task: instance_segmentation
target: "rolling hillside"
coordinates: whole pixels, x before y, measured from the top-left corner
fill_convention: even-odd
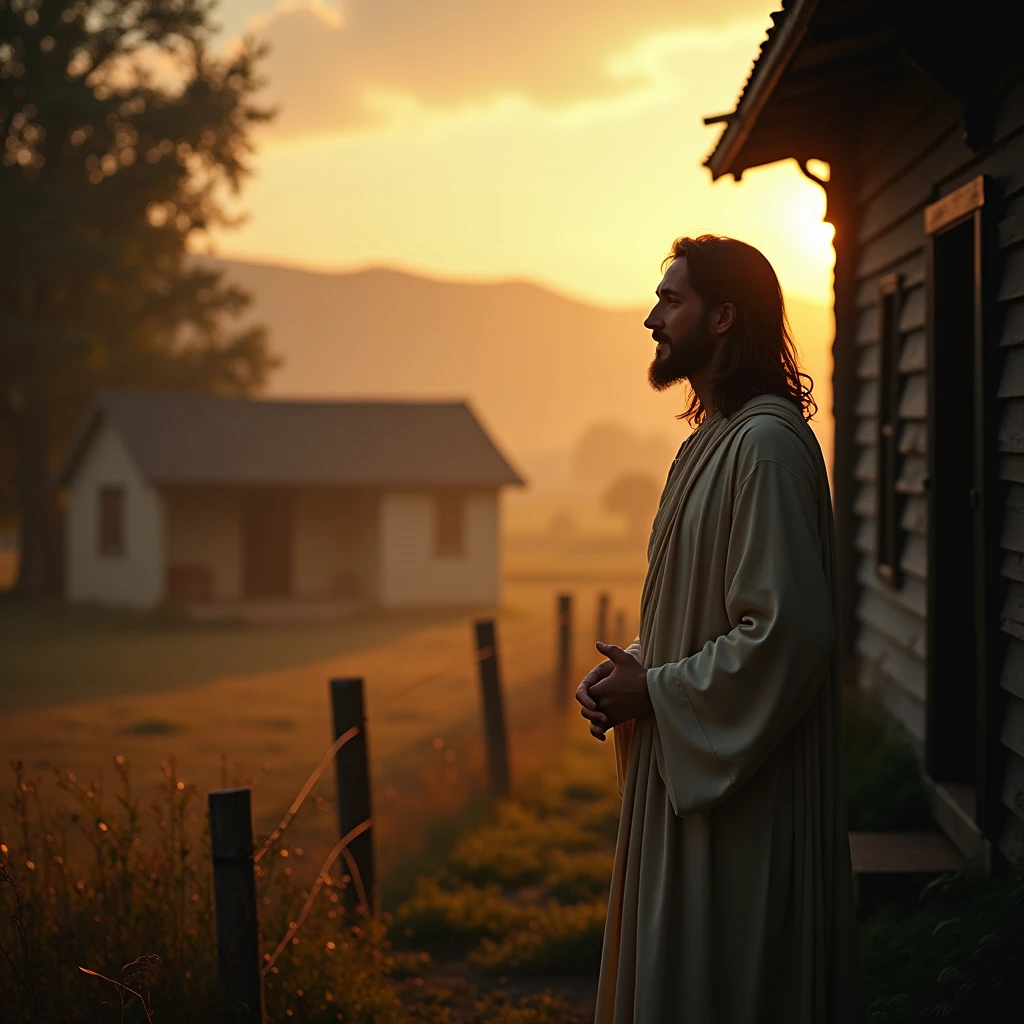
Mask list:
[[[269,393],[288,396],[467,397],[508,454],[527,471],[537,455],[567,451],[587,426],[599,420],[620,422],[639,434],[661,433],[676,439],[686,430],[673,417],[680,406],[680,393],[653,394],[645,379],[654,346],[642,323],[646,310],[602,310],[523,281],[485,284],[433,280],[392,270],[374,269],[350,273],[321,273],[275,265],[222,261],[228,275],[254,295],[252,317],[268,327],[271,346],[284,360],[272,379]],[[818,382],[822,444],[830,443],[831,396],[829,382],[832,320],[828,309],[797,300],[790,304],[790,315],[809,370]]]

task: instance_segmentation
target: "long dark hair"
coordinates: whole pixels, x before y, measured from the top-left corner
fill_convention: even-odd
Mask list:
[[[716,408],[728,417],[752,397],[770,393],[791,401],[808,421],[818,410],[812,394],[813,380],[799,369],[779,281],[769,261],[757,248],[727,236],[703,235],[696,238],[682,237],[675,241],[664,266],[679,258],[686,258],[689,283],[703,301],[705,311],[726,301],[737,307],[736,322],[724,344],[720,344],[711,371],[709,387]],[[707,418],[707,410],[692,388],[688,408],[677,417],[698,426]]]

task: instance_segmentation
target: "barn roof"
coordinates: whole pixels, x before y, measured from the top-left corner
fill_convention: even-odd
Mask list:
[[[892,0],[781,0],[781,9],[771,14],[772,22],[733,112],[706,117],[705,124],[726,123],[726,127],[705,163],[714,179],[731,173],[738,179],[745,169],[792,157],[803,163],[813,158],[831,160],[850,144],[850,116],[884,98],[894,79],[906,69],[902,15],[885,5]]]
[[[109,424],[124,442],[144,477],[156,484],[299,485],[439,485],[492,487],[523,483],[465,402],[331,401],[269,400],[165,393],[105,392],[98,394],[58,472],[58,484],[68,484],[101,425]]]

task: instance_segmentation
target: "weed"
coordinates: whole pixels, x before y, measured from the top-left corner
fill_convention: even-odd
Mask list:
[[[596,974],[600,961],[606,911],[605,901],[600,901],[565,906],[554,903],[530,915],[527,927],[513,931],[500,941],[485,939],[471,957],[473,963],[493,973],[515,974],[520,973],[543,974]]]
[[[171,762],[163,766],[164,785],[151,805],[143,807],[134,796],[128,764],[120,757],[113,762],[119,791],[112,802],[97,783],[57,775],[59,799],[44,799],[40,780],[29,776],[20,762],[14,762],[15,784],[10,806],[14,816],[0,830],[0,962],[0,1005],[11,1020],[120,1021],[175,1019],[202,1022],[225,1019],[228,1012],[218,993],[211,872],[205,816],[197,806],[195,789],[179,778]],[[407,1021],[389,979],[391,959],[384,923],[346,920],[336,883],[332,880],[322,890],[302,928],[266,978],[266,1003],[271,1019],[337,1020],[403,1024]],[[279,871],[272,862],[257,869],[261,924],[267,948],[272,948],[309,894],[288,867]]]

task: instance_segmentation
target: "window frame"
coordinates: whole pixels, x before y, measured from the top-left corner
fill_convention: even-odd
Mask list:
[[[901,421],[899,410],[902,386],[900,366],[902,355],[902,337],[900,326],[903,298],[903,280],[900,274],[891,274],[879,280],[879,361],[878,365],[879,399],[876,430],[876,521],[875,566],[877,576],[890,588],[899,589],[903,582],[900,561],[903,539],[902,520],[904,497],[898,487],[902,466],[902,455],[899,449]]]
[[[100,484],[97,490],[97,553],[100,557],[109,558],[124,557],[126,553],[126,490],[123,484]],[[117,499],[112,504],[108,503],[109,499]]]
[[[990,180],[980,174],[925,208],[924,227],[927,238],[928,326],[928,567],[927,589],[925,781],[932,789],[943,789],[945,746],[949,744],[950,717],[938,704],[936,671],[939,661],[938,640],[942,633],[937,614],[944,596],[934,569],[942,555],[938,525],[944,497],[936,483],[940,457],[937,442],[937,359],[939,352],[937,313],[937,245],[946,233],[966,226],[973,237],[973,305],[970,343],[973,368],[973,422],[969,423],[974,471],[969,503],[974,512],[972,545],[973,601],[973,674],[975,725],[972,755],[975,766],[973,823],[985,857],[985,840],[995,842],[1005,812],[1002,805],[1003,753],[1001,738],[1005,697],[999,682],[1005,642],[1001,633],[999,612],[1005,587],[1001,574],[1000,526],[1005,505],[999,473],[999,430],[1001,351],[992,343],[999,256]]]

